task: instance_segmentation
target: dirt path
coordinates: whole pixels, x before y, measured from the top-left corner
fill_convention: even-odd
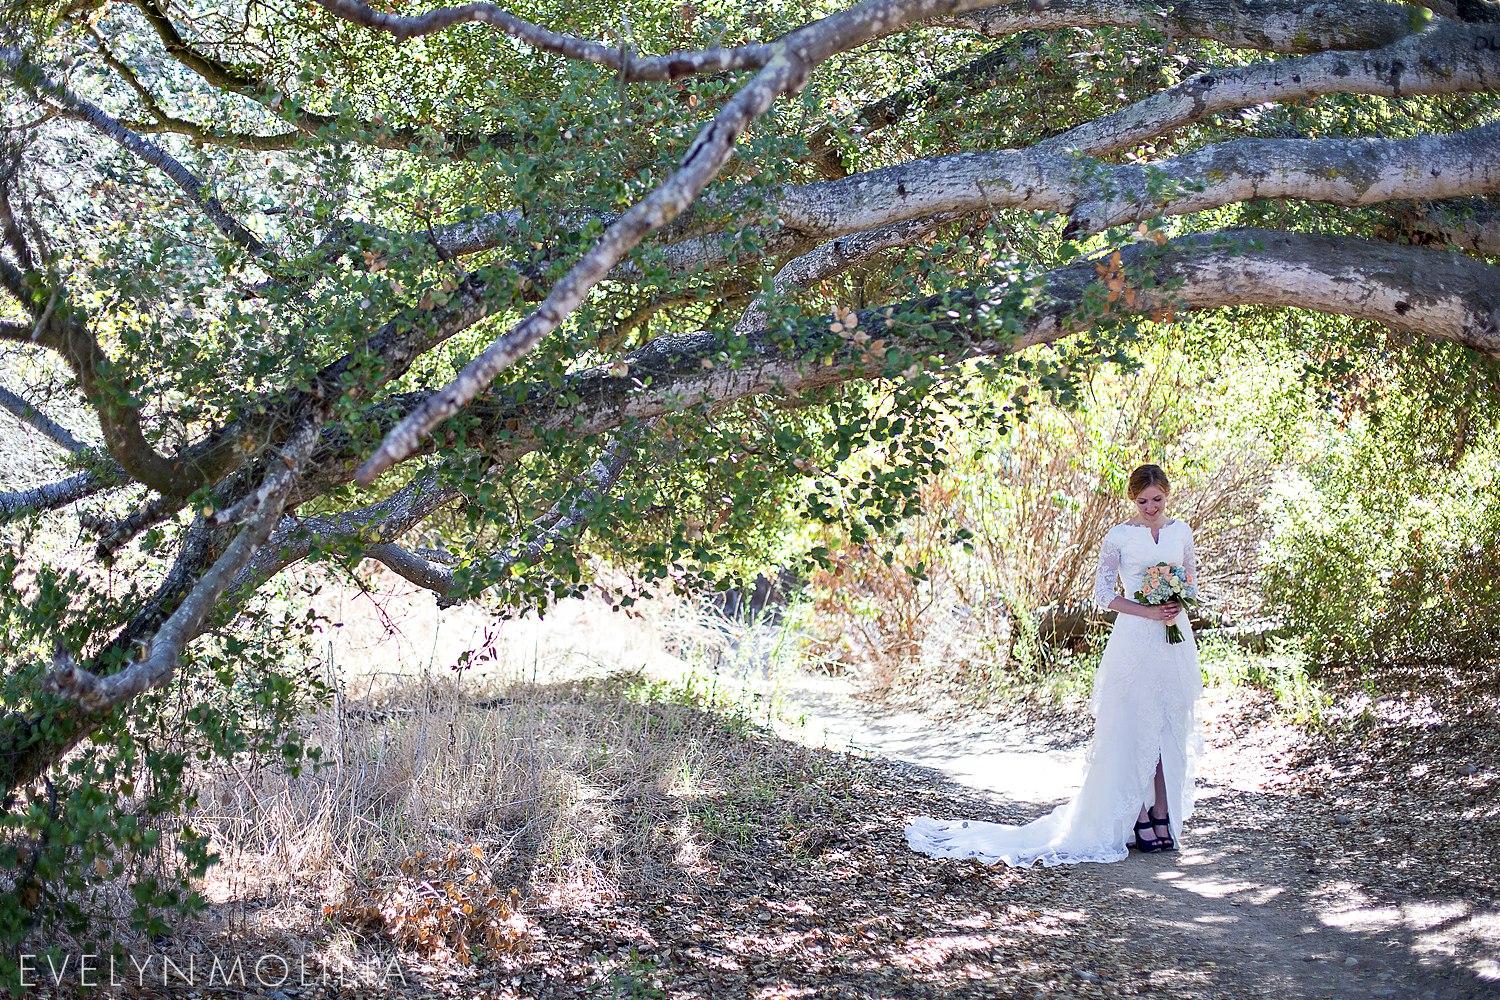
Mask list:
[[[918,856],[903,841],[903,817],[918,814],[1020,823],[1073,796],[1082,776],[1088,721],[1064,716],[1036,726],[1005,719],[950,721],[875,708],[855,698],[846,680],[768,670],[778,636],[704,628],[680,633],[646,621],[631,631],[616,617],[601,625],[583,605],[564,605],[541,623],[509,623],[490,667],[501,678],[643,670],[664,681],[722,690],[782,736],[735,743],[735,753],[762,753],[791,779],[755,784],[753,836],[714,840],[712,873],[687,877],[670,850],[636,890],[582,906],[536,900],[527,909],[545,931],[530,958],[502,974],[511,987],[463,996],[568,998],[608,995],[587,983],[634,981],[636,948],[657,964],[664,990],[634,996],[939,1000],[1094,998],[1157,994],[1193,1000],[1409,997],[1421,1000],[1500,997],[1500,774],[1500,689],[1396,678],[1343,721],[1337,738],[1311,739],[1246,692],[1207,692],[1207,752],[1199,777],[1198,805],[1178,854],[1134,856],[1117,864],[1014,870]],[[406,643],[438,672],[485,631],[482,619],[445,620],[442,635],[411,632]],[[637,822],[623,798],[612,818],[620,829]],[[368,650],[341,650],[338,662],[366,661]],[[686,814],[669,801],[660,814],[678,824]],[[386,628],[376,621],[364,640],[383,642]],[[822,749],[863,751],[862,762]]]
[[[1123,863],[1084,866],[1110,888],[1127,924],[1151,928],[1158,949],[1202,970],[1229,995],[1250,993],[1285,998],[1349,998],[1404,996],[1433,1000],[1500,996],[1500,981],[1492,977],[1500,926],[1496,909],[1440,898],[1384,903],[1356,883],[1341,879],[1341,866],[1317,846],[1322,831],[1299,828],[1278,785],[1275,740],[1243,738],[1244,696],[1211,690],[1206,697],[1209,744],[1199,783],[1199,801],[1179,853],[1138,855]],[[976,818],[1018,824],[1072,797],[1081,782],[1086,732],[1052,735],[1008,721],[946,725],[908,712],[877,712],[852,697],[846,681],[801,676],[780,689],[784,713],[797,721],[779,723],[782,735],[816,746],[861,751],[914,764],[939,781],[953,782],[984,794],[994,811]]]

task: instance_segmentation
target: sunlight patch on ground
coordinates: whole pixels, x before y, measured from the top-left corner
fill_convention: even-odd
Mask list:
[[[1360,934],[1397,933],[1407,937],[1414,954],[1436,956],[1465,963],[1482,980],[1500,983],[1500,911],[1484,912],[1464,901],[1412,901],[1396,905],[1374,905],[1367,901],[1346,908],[1325,910],[1318,915],[1325,925],[1343,931]],[[1345,885],[1339,895],[1346,900],[1360,900],[1361,893]]]
[[[1178,877],[1171,882],[1176,887],[1188,890],[1204,898],[1222,900],[1231,900],[1236,903],[1249,903],[1253,905],[1265,905],[1281,895],[1285,890],[1282,886],[1265,885],[1243,880],[1233,881],[1223,881],[1210,878],[1186,877],[1177,872]],[[1165,879],[1168,872],[1158,877]]]
[[[892,958],[896,965],[908,971],[916,971],[937,969],[953,961],[978,957],[987,958],[990,952],[1006,944],[1013,937],[1004,933],[991,932],[970,934],[940,934],[913,938],[904,943],[902,950]],[[992,967],[990,974],[995,974]]]

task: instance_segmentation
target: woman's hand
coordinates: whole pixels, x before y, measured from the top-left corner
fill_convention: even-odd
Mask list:
[[[1182,610],[1182,605],[1177,602],[1169,602],[1165,604],[1157,606],[1153,609],[1157,612],[1157,616],[1161,621],[1170,622],[1174,620]]]

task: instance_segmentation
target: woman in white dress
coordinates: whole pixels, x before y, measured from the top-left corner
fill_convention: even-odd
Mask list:
[[[1114,592],[1117,575],[1127,596],[1141,589],[1145,567],[1162,562],[1182,564],[1197,580],[1192,530],[1185,522],[1165,516],[1169,485],[1165,472],[1157,465],[1144,465],[1131,472],[1126,493],[1137,509],[1135,519],[1112,527],[1101,544],[1094,596],[1099,607],[1119,612],[1096,671],[1088,707],[1095,720],[1094,735],[1087,752],[1084,781],[1076,797],[1044,816],[1021,826],[966,820],[915,819],[904,830],[911,849],[937,857],[974,858],[990,865],[1001,861],[1016,867],[1114,861],[1126,859],[1132,838],[1142,851],[1175,850],[1182,824],[1193,815],[1196,766],[1204,744],[1198,702],[1202,689],[1195,638],[1181,604],[1147,606]],[[1169,644],[1165,627],[1176,620],[1184,641]]]

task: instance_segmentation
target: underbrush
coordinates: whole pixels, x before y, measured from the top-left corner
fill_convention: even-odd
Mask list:
[[[1199,644],[1199,660],[1206,684],[1221,687],[1251,688],[1271,695],[1278,709],[1292,721],[1306,728],[1316,728],[1326,724],[1326,715],[1332,703],[1332,695],[1310,670],[1305,650],[1299,642],[1273,639],[1268,652],[1254,652],[1230,641],[1210,639]]]
[[[325,765],[293,777],[278,767],[205,776],[201,801],[214,804],[190,818],[223,857],[202,886],[215,906],[195,936],[205,937],[247,922],[267,934],[279,927],[311,944],[323,963],[347,962],[351,953],[391,952],[457,965],[516,961],[536,943],[535,907],[586,908],[602,900],[670,894],[674,887],[713,879],[723,867],[750,864],[767,852],[797,851],[816,842],[818,821],[842,786],[837,757],[808,755],[782,743],[753,721],[750,706],[730,698],[709,678],[691,672],[675,683],[650,680],[636,671],[555,683],[516,681],[478,685],[430,676],[404,681],[358,703],[344,698],[306,721],[308,743],[322,747]]]

